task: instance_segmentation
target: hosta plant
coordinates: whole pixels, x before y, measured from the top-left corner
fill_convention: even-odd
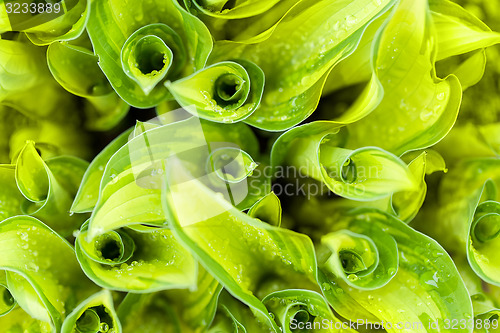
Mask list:
[[[61,0],[0,0],[0,331],[10,333],[91,333],[180,332],[184,333],[402,332],[500,332],[500,156],[500,74],[499,59],[500,4],[486,0]]]

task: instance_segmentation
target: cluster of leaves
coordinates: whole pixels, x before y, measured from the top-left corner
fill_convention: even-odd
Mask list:
[[[131,332],[377,332],[371,324],[386,323],[386,332],[499,332],[500,300],[500,159],[500,66],[498,48],[500,26],[500,7],[490,0],[469,0],[459,3],[439,0],[61,0],[62,14],[43,21],[44,13],[16,13],[11,10],[18,1],[0,0],[0,197],[0,325],[2,332],[126,333]],[[135,114],[155,112],[155,121],[127,123]],[[96,137],[109,143],[96,153]],[[345,322],[364,322],[353,327]],[[297,187],[297,196],[287,190]]]

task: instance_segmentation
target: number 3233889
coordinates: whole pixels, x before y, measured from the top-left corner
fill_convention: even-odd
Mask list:
[[[48,13],[59,13],[61,10],[61,5],[58,3],[53,4],[49,3],[37,3],[34,2],[30,3],[5,3],[6,9],[7,14],[17,14],[15,13],[21,14],[21,13],[25,14],[29,13],[33,14]]]

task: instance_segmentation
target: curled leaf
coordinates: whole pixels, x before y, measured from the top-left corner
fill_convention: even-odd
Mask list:
[[[64,317],[66,307],[72,307],[74,301],[86,296],[95,289],[82,273],[74,255],[74,250],[67,242],[37,219],[27,216],[18,216],[4,220],[0,225],[0,235],[5,253],[0,264],[0,268],[6,271],[8,290],[19,306],[33,318],[41,321],[50,323],[54,331],[58,331]],[[16,315],[14,311],[4,316]]]
[[[164,1],[155,0],[150,2],[144,2],[135,7],[127,3],[103,1],[92,2],[93,15],[89,18],[88,31],[96,54],[99,58],[99,65],[118,95],[130,105],[141,108],[146,108],[155,106],[172,97],[161,82],[178,79],[180,75],[186,76],[202,68],[205,64],[212,47],[212,41],[208,30],[201,21],[184,10],[177,1],[172,0]],[[113,43],[109,44],[111,38]]]
[[[392,244],[397,244],[397,252],[389,251],[380,258],[387,261],[389,253],[397,256],[397,273],[394,268],[384,274],[393,275],[388,283],[372,290],[364,290],[353,283],[348,284],[344,279],[334,278],[323,267],[320,271],[319,278],[320,285],[328,301],[339,314],[354,321],[362,317],[368,322],[388,322],[394,324],[400,322],[416,322],[420,324],[411,328],[416,332],[431,332],[436,329],[445,329],[444,319],[468,320],[472,318],[472,307],[467,290],[452,260],[438,243],[430,238],[410,228],[403,222],[389,215],[370,209],[358,209],[336,217],[343,222],[332,225],[333,230],[356,230],[357,226],[365,226],[362,234],[368,235],[375,230],[385,233],[385,237],[393,238]],[[359,267],[361,262],[359,252],[357,257],[350,255],[349,260],[358,265],[350,265],[345,267]],[[380,235],[371,239],[379,241],[379,250],[384,248],[389,249],[387,241],[384,245]],[[468,328],[458,328],[463,332],[469,332]],[[395,330],[402,330],[404,328],[395,326]]]
[[[500,230],[500,203],[493,201],[486,201],[478,205],[475,211],[474,218],[470,227],[470,242],[468,242],[467,254],[472,268],[483,279],[490,283],[499,284],[495,277],[498,276],[495,260],[497,251],[496,247],[500,244],[498,238]]]
[[[414,177],[405,164],[396,156],[377,147],[365,147],[353,150],[343,148],[345,140],[345,131],[339,126],[335,127],[330,122],[314,122],[292,129],[280,136],[273,146],[272,155],[272,162],[274,166],[284,164],[296,167],[304,174],[325,183],[332,192],[343,197],[363,201],[378,199],[399,191],[415,189],[417,185]]]
[[[280,0],[245,0],[236,2],[227,0],[185,0],[186,6],[195,8],[204,14],[213,17],[223,19],[239,19],[254,16],[263,13],[273,7]]]
[[[205,68],[189,77],[167,84],[167,86],[179,104],[189,111],[202,118],[219,122],[235,122],[246,118],[254,112],[260,103],[264,88],[264,74],[260,68],[249,61],[238,60],[218,63]]]
[[[312,245],[308,237],[288,230],[271,226],[241,212],[201,183],[187,174],[180,164],[169,160],[164,201],[165,211],[175,237],[185,246],[191,250],[197,259],[229,292],[251,308],[258,320],[277,330],[275,323],[262,303],[256,296],[263,295],[287,285],[313,288],[311,283],[315,280],[316,263]],[[185,209],[193,204],[200,208],[195,211]],[[195,199],[188,194],[194,192],[198,194]]]
[[[333,67],[355,50],[367,26],[392,5],[392,1],[379,1],[357,0],[347,4],[336,1],[301,1],[291,8],[275,28],[271,29],[269,37],[257,43],[224,41],[216,43],[211,58],[211,62],[233,59],[243,59],[253,62],[263,70],[267,79],[265,91],[260,106],[245,122],[259,128],[275,131],[287,129],[299,123],[310,115],[317,106],[326,78]]]
[[[122,331],[121,326],[114,309],[112,296],[110,292],[105,290],[91,296],[76,307],[66,318],[63,323],[61,330],[62,333],[89,333],[100,332],[121,333]]]
[[[217,180],[221,180],[227,183],[237,183],[245,179],[252,174],[257,165],[249,154],[237,148],[231,147],[226,148],[219,148],[211,152],[207,161],[209,165],[207,166],[209,171],[211,174],[215,173]]]
[[[59,232],[65,237],[70,235],[75,228],[79,226],[82,221],[82,217],[77,216],[73,217],[69,215],[69,210],[73,196],[76,192],[84,172],[88,165],[85,161],[72,157],[56,157],[48,159],[44,161],[35,147],[34,142],[28,141],[18,157],[15,167],[15,181],[21,194],[25,197],[21,204],[21,211],[25,214],[32,215],[47,222],[47,224]]]
[[[278,197],[273,193],[275,192],[270,192],[258,201],[249,209],[248,214],[250,216],[267,222],[271,224],[276,226],[280,226],[281,224],[282,210],[280,201]]]
[[[7,314],[13,310],[17,304],[16,301],[10,292],[8,288],[8,286],[6,278],[6,274],[3,270],[0,274],[0,316],[3,316]]]
[[[140,123],[129,142],[117,150],[107,163],[100,183],[99,198],[93,212],[89,227],[90,237],[125,226],[142,225],[163,227],[167,224],[161,202],[161,186],[163,174],[162,163],[164,159],[174,156],[181,158],[191,171],[212,188],[225,195],[227,199],[246,209],[265,194],[260,185],[267,182],[261,173],[255,177],[250,175],[256,166],[250,155],[256,151],[257,145],[254,135],[245,124],[225,125],[203,122],[198,118],[193,117],[186,120],[162,126],[140,129]],[[250,191],[248,185],[250,181],[255,187],[254,192]],[[96,163],[92,170],[99,169]]]
[[[46,3],[43,9],[38,11],[38,15],[34,16],[24,11],[19,11],[25,14],[20,16],[10,15],[16,19],[15,25],[11,20],[11,26],[14,31],[22,31],[26,33],[31,42],[37,45],[47,45],[56,41],[65,41],[74,39],[80,36],[84,30],[90,13],[90,0],[62,0],[61,2],[55,3]],[[30,2],[31,9],[33,7]]]
[[[329,250],[330,254],[323,265],[323,270],[328,272],[344,280],[347,284],[360,289],[376,289],[381,287],[388,283],[396,273],[398,266],[397,245],[394,239],[390,236],[384,233],[382,229],[374,227],[369,229],[364,225],[361,224],[357,225],[351,225],[348,230],[340,230],[326,235],[322,237],[322,242]]]
[[[297,330],[305,330],[314,332],[324,330],[327,332],[357,332],[351,329],[337,318],[333,314],[328,304],[322,296],[316,292],[305,290],[283,290],[268,295],[262,300],[266,306],[274,315],[277,322],[280,326],[282,332],[291,333]]]
[[[186,59],[186,52],[179,35],[167,25],[163,24],[153,24],[143,27],[134,32],[127,40],[123,46],[121,52],[121,61],[124,72],[140,86],[146,96],[150,94],[157,84],[165,78],[171,67],[178,72],[185,65]],[[174,50],[175,52],[175,63],[174,60]]]
[[[98,285],[104,288],[122,291],[149,292],[166,289],[191,287],[195,283],[196,275],[196,264],[189,253],[174,238],[171,231],[167,229],[135,230],[128,228],[112,231],[90,238],[88,234],[88,223],[85,223],[79,233],[76,241],[75,248],[78,260],[87,276]]]
[[[497,158],[485,159],[470,159],[457,164],[444,178],[441,184],[439,196],[441,206],[438,212],[434,233],[435,237],[450,250],[467,256],[469,263],[476,274],[489,283],[496,285],[500,283],[494,262],[496,257],[496,247],[498,243],[497,230],[497,216],[499,212],[497,188],[499,164]],[[454,226],[453,230],[446,229],[450,225]]]
[[[435,150],[428,150],[421,153],[409,163],[408,167],[418,181],[419,183],[418,188],[412,191],[405,191],[396,193],[392,195],[390,204],[395,216],[404,221],[409,222],[415,217],[423,204],[427,193],[427,185],[425,181],[425,176],[438,171],[448,172],[444,160]]]

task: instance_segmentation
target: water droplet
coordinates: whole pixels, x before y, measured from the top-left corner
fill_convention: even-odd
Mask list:
[[[27,266],[25,266],[27,270],[35,272],[38,272],[39,268],[39,266],[32,262],[29,263],[25,265]]]
[[[438,272],[427,272],[423,274],[422,274],[420,278],[421,281],[426,287],[431,289],[438,288],[438,284],[440,281],[439,282]]]
[[[436,250],[435,250],[433,251],[432,252],[432,256],[435,258],[439,257],[444,255],[445,254],[440,251]]]
[[[110,177],[111,179],[109,183],[112,184],[116,183],[118,180],[118,178],[116,174],[111,174]]]
[[[422,247],[418,246],[416,246],[414,250],[416,254],[421,254],[425,251],[424,250]]]
[[[353,15],[347,15],[345,19],[347,27],[354,25],[357,22],[357,18]]]
[[[402,109],[407,109],[407,105],[405,99],[401,99],[400,102],[399,106],[401,110]]]
[[[20,236],[21,240],[26,241],[28,241],[28,234],[25,232],[19,232],[18,235]]]
[[[106,323],[104,322],[100,324],[100,332],[106,333],[106,331],[107,333],[109,329],[109,325]]]
[[[420,114],[420,119],[423,121],[428,121],[432,118],[434,114],[434,110],[433,109],[425,108]]]
[[[358,280],[360,278],[355,274],[349,274],[347,277],[348,280],[352,282],[354,282]]]

